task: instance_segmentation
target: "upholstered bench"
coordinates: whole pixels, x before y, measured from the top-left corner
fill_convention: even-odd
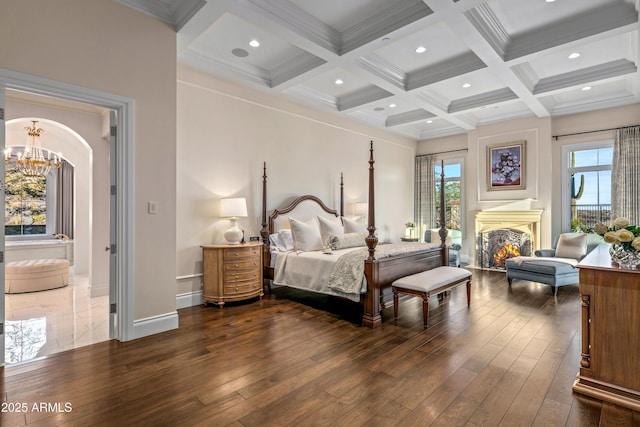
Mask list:
[[[466,282],[467,290],[467,304],[470,305],[471,276],[471,272],[465,269],[447,266],[442,266],[434,269],[425,271],[398,279],[392,283],[392,287],[394,302],[394,318],[398,320],[398,294],[400,293],[421,296],[423,300],[423,318],[424,328],[428,328],[428,300],[431,295],[438,294],[449,290]]]
[[[69,285],[69,261],[65,259],[36,259],[32,260],[27,260],[11,262],[5,266],[5,293],[10,294],[32,292],[47,290],[63,287]]]

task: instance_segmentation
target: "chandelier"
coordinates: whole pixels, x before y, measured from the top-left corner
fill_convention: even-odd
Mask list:
[[[52,155],[50,150],[46,157],[38,139],[45,130],[37,127],[37,121],[32,121],[33,125],[24,127],[28,135],[26,147],[22,153],[18,153],[15,165],[17,170],[21,172],[24,176],[31,177],[42,177],[47,175],[51,168],[59,168],[63,162],[57,154]],[[5,162],[10,163],[12,156],[10,147],[5,150]]]

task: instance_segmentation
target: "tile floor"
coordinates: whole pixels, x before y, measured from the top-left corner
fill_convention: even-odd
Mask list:
[[[70,285],[64,288],[23,294],[5,294],[5,363],[10,364],[23,362],[66,350],[91,344],[109,339],[108,310],[108,296],[89,298],[88,275],[75,275],[71,267],[70,276]]]

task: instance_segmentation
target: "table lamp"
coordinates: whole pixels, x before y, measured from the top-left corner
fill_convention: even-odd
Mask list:
[[[225,231],[224,236],[227,241],[230,245],[238,245],[242,240],[243,236],[243,232],[238,226],[238,217],[247,217],[247,207],[245,198],[229,198],[220,200],[220,217],[229,217],[230,221],[230,228]]]

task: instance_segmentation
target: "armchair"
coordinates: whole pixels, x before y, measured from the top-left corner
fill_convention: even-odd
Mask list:
[[[535,251],[535,257],[519,257],[511,258],[506,261],[506,275],[510,288],[514,279],[530,281],[550,285],[554,295],[557,295],[557,288],[561,286],[579,283],[579,271],[576,266],[582,259],[598,245],[603,243],[602,236],[595,234],[573,233],[563,233],[554,238],[553,249],[543,249]]]
[[[461,232],[458,230],[448,230],[448,234],[445,243],[449,250],[448,265],[454,267],[460,267],[460,261],[461,239]],[[424,243],[437,243],[441,242],[439,234],[439,229],[426,229],[424,237]]]

